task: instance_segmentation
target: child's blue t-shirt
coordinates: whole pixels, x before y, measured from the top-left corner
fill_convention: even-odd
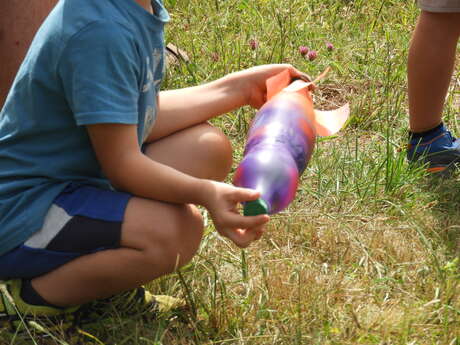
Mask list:
[[[42,227],[44,218],[54,199],[70,182],[95,185],[110,189],[110,183],[103,175],[90,142],[85,125],[104,123],[137,124],[139,145],[141,145],[156,119],[159,84],[163,77],[164,61],[164,25],[170,18],[161,0],[152,0],[153,16],[133,0],[60,0],[36,34],[28,53],[17,75],[0,116],[0,255],[18,246]]]

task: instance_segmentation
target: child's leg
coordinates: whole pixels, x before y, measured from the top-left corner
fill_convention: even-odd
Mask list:
[[[54,305],[63,306],[82,304],[92,300],[107,297],[150,281],[173,271],[191,260],[198,248],[201,240],[203,227],[201,215],[194,205],[178,205],[134,197],[128,203],[122,228],[121,248],[103,251],[81,257],[70,262],[49,273],[32,280],[33,287],[45,300]],[[231,148],[228,141],[220,131],[207,125],[203,124],[176,133],[157,141],[147,148],[146,153],[158,161],[199,177],[221,180],[228,174],[231,166]]]
[[[408,69],[409,102],[410,122],[410,128],[412,132],[422,132],[432,129],[441,123],[442,111],[446,95],[453,71],[457,44],[460,33],[460,13],[434,13],[422,11],[412,38],[409,52]]]
[[[153,142],[146,147],[145,153],[153,159],[167,165],[172,166],[181,171],[190,175],[219,181],[223,181],[227,176],[230,171],[232,163],[232,148],[230,143],[224,134],[218,129],[208,124],[200,124]],[[191,158],[186,160],[179,160],[170,152],[182,152],[185,156]]]
[[[18,68],[22,61],[36,31],[44,19],[57,2],[57,0],[9,0],[7,1],[0,1],[0,67],[0,108],[1,108]]]

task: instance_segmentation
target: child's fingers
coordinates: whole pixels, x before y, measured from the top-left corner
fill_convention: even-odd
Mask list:
[[[299,78],[304,81],[307,82],[312,82],[313,80],[309,75],[303,72],[299,72]]]
[[[238,229],[234,231],[232,231],[228,234],[228,238],[236,245],[240,248],[245,248],[249,246],[252,241],[243,229]]]
[[[261,238],[265,231],[265,228],[266,227],[262,226],[255,229],[250,230],[253,232],[254,236],[254,240],[259,240]]]
[[[243,229],[237,229],[230,234],[229,239],[236,245],[240,248],[245,248],[247,247],[255,240],[254,235]]]
[[[296,78],[298,78],[307,82],[311,82],[313,79],[306,73],[299,70],[293,66],[291,65],[286,65],[288,70],[289,70],[291,77]]]
[[[227,228],[226,235],[229,239],[233,241],[237,246],[241,248],[245,248],[251,243],[256,240],[260,239],[263,234],[265,225],[269,219],[269,215],[261,215],[257,216],[249,216],[251,217],[238,216],[239,219],[235,219],[231,221],[238,222],[239,226],[235,226]],[[247,226],[241,226],[242,224]],[[235,225],[238,223],[234,223]]]
[[[249,229],[244,230],[252,237],[252,241],[256,241],[260,239],[265,231],[265,223],[264,225]]]
[[[269,216],[265,214],[254,216],[244,216],[238,213],[232,213],[227,216],[225,222],[226,228],[231,228],[235,229],[237,228],[246,229],[250,229],[255,228],[261,226],[265,224],[270,220]]]
[[[251,244],[253,242],[260,239],[264,232],[264,228],[265,227],[262,226],[251,229],[238,229],[230,236],[229,237],[237,246],[241,248],[245,248]]]
[[[257,200],[260,196],[260,192],[257,191],[253,189],[243,188],[236,187],[233,196],[233,201],[241,203],[243,202]]]

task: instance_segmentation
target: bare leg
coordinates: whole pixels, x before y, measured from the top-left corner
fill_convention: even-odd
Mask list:
[[[190,260],[198,248],[202,234],[202,224],[201,217],[197,209],[192,206],[180,205],[170,205],[139,198],[132,198],[128,205],[122,230],[122,248],[114,250],[108,250],[81,257],[45,275],[32,280],[32,284],[38,293],[47,301],[54,305],[61,306],[78,305],[94,300],[111,296],[115,294],[138,286],[168,273],[173,272],[176,266],[181,266]]]
[[[408,69],[409,102],[410,122],[410,129],[414,132],[422,132],[433,128],[441,123],[443,106],[453,71],[457,44],[460,33],[460,13],[433,13],[422,11],[412,38],[409,52]]]
[[[122,229],[121,249],[104,251],[81,257],[51,272],[32,281],[34,287],[44,299],[53,304],[60,306],[77,305],[101,298],[105,298],[128,289],[133,288],[173,271],[191,260],[198,248],[201,241],[203,226],[201,215],[196,207],[191,205],[178,205],[139,198],[132,198],[128,205]],[[146,153],[154,159],[196,176],[221,180],[228,174],[231,166],[231,148],[227,139],[218,129],[205,124],[203,124],[180,131],[151,144]]]
[[[0,96],[0,109],[2,106],[18,69],[24,57],[36,31],[44,19],[57,2],[57,0],[2,0],[0,3]]]

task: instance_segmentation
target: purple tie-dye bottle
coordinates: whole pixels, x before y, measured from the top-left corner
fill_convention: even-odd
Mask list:
[[[244,215],[271,214],[278,213],[287,207],[295,197],[300,175],[305,169],[314,149],[316,134],[314,122],[314,112],[310,95],[308,89],[304,88],[298,91],[281,91],[268,101],[258,112],[251,125],[243,158],[235,173],[233,182],[237,186],[254,189],[260,192],[261,196],[258,200],[245,203],[244,208]]]

